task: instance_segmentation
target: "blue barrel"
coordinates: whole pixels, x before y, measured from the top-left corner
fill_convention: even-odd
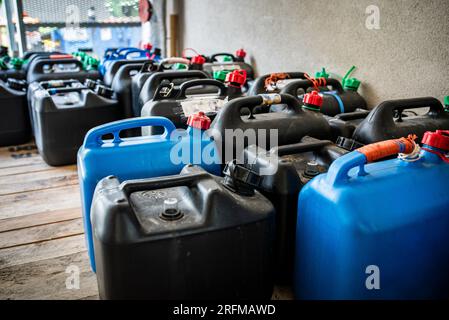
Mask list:
[[[178,174],[186,164],[198,164],[211,173],[217,175],[221,173],[220,161],[213,142],[204,131],[210,123],[210,119],[203,115],[195,115],[189,118],[190,127],[186,130],[176,130],[174,124],[166,118],[160,117],[134,118],[113,122],[91,129],[87,134],[83,144],[78,153],[78,171],[81,193],[83,216],[86,241],[92,268],[95,272],[95,266],[90,215],[90,211],[93,195],[98,181],[107,176],[114,175],[121,181],[132,179],[138,179]],[[120,138],[120,132],[125,130],[138,128],[147,126],[155,126],[162,127],[166,130],[162,135],[128,138]],[[113,135],[113,140],[102,140],[107,135]]]
[[[368,145],[339,158],[330,167],[327,173],[316,177],[301,190],[299,197],[295,265],[295,296],[300,299],[424,299],[447,298],[449,294],[449,200],[447,193],[449,186],[449,162],[447,155],[449,148],[449,131],[426,132],[421,152],[413,157],[409,156],[367,164],[380,158],[400,152],[410,152],[416,145],[409,139],[402,138]]]

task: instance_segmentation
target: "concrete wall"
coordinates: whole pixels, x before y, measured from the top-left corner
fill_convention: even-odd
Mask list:
[[[337,75],[343,75],[353,64],[358,67],[354,75],[363,81],[361,93],[365,96],[371,106],[385,99],[430,95],[441,99],[449,93],[449,0],[337,0],[183,0],[182,5],[181,34],[183,47],[192,47],[207,54],[222,51],[232,52],[243,46],[256,66],[259,74],[283,71],[304,71],[313,73],[324,66]],[[373,21],[366,12],[369,5],[376,5],[380,11],[380,29],[367,29],[366,20]]]

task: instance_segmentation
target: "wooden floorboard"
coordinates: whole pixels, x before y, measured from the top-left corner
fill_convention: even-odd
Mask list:
[[[95,275],[90,269],[86,251],[81,251],[76,253],[68,254],[61,256],[8,267],[0,269],[0,299],[98,299],[97,285]],[[79,289],[73,285],[67,288],[66,283],[74,271],[79,271]]]
[[[83,299],[92,300],[99,299],[95,274],[91,271],[84,239],[81,207],[76,165],[57,167],[48,166],[38,154],[32,144],[11,148],[0,148],[0,299]],[[79,272],[79,288],[67,288],[66,282],[74,269]]]
[[[10,231],[15,230],[32,227],[55,223],[74,219],[82,216],[81,212],[81,208],[77,207],[75,208],[71,208],[59,210],[48,211],[32,214],[4,219],[0,220],[0,232]]]

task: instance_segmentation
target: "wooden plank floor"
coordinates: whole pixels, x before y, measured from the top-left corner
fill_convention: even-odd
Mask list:
[[[52,167],[45,164],[32,144],[13,148],[0,148],[0,299],[99,299],[95,274],[90,269],[87,252],[85,247],[76,166]],[[67,289],[66,282],[73,267],[79,272],[79,289]],[[272,299],[291,299],[292,295],[289,288],[276,288]]]
[[[97,285],[95,275],[90,269],[84,240],[76,166],[52,167],[48,166],[37,153],[33,144],[11,148],[0,148],[0,299],[98,299]],[[79,271],[79,289],[75,288],[68,289],[66,283],[71,275],[70,270]]]

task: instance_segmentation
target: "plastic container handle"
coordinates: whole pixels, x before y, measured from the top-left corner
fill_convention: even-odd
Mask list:
[[[179,63],[183,64],[190,65],[190,60],[185,58],[177,57],[169,57],[171,58],[166,58],[160,61],[159,64],[159,71],[162,70],[165,65],[169,65]]]
[[[120,188],[128,199],[131,193],[142,191],[148,191],[165,188],[172,188],[176,187],[185,186],[189,187],[197,184],[200,178],[207,178],[211,176],[205,172],[198,173],[194,173],[153,178],[132,180],[121,182]]]
[[[146,50],[138,49],[135,49],[127,51],[123,54],[123,56],[126,60],[130,54],[138,53],[141,55],[137,58],[147,57],[148,52],[144,51]]]
[[[70,59],[67,58],[63,59],[42,59],[37,61],[34,68],[39,72],[42,72],[44,65],[48,65],[52,66],[58,64],[74,64],[82,70],[83,70],[83,66],[82,62],[77,59],[72,58]]]
[[[83,90],[89,89],[89,88],[85,86],[82,86],[78,87],[72,87],[54,88],[50,88],[46,89],[49,93],[50,95],[55,94],[61,93],[80,92]]]
[[[232,57],[231,58],[234,63],[236,60],[235,56],[233,54],[229,53],[218,53],[211,55],[210,60],[210,61],[215,62],[219,61],[215,58],[222,56]]]
[[[157,71],[158,66],[155,64],[153,60],[151,60],[149,61],[144,63],[141,68],[139,72],[141,73],[148,72],[152,72]]]
[[[123,47],[125,48],[120,48],[115,50],[115,51],[112,55],[117,57],[121,56],[124,52],[131,50],[134,50],[138,48],[132,47]]]
[[[385,101],[375,107],[367,119],[370,122],[382,123],[383,126],[389,125],[390,127],[395,126],[394,117],[394,111],[396,110],[415,109],[419,108],[430,107],[430,113],[439,114],[444,114],[444,107],[438,99],[431,97],[422,97],[420,98],[402,99]]]
[[[336,119],[338,119],[344,121],[348,121],[362,119],[366,118],[370,112],[369,110],[364,110],[366,111],[357,111],[346,113],[342,113],[335,116],[333,117]]]
[[[265,91],[265,81],[269,76],[270,78],[271,74],[266,74],[262,76],[257,78],[252,86],[248,95],[255,95],[266,92]],[[285,72],[290,76],[286,79],[306,79],[305,74],[304,72]]]
[[[117,121],[101,125],[90,130],[86,135],[84,142],[84,147],[94,147],[101,146],[103,143],[102,138],[104,135],[111,134],[114,136],[113,143],[119,143],[123,141],[119,135],[121,131],[128,129],[138,128],[148,126],[159,126],[164,127],[165,131],[161,136],[162,137],[168,139],[170,135],[176,128],[174,124],[168,119],[164,117],[140,117],[138,118],[133,118],[122,120]]]
[[[227,103],[220,113],[219,112],[221,118],[226,119],[227,123],[242,123],[243,121],[241,117],[241,109],[248,108],[252,111],[256,107],[262,105],[285,104],[287,105],[287,109],[292,112],[299,113],[305,112],[301,108],[299,102],[296,98],[291,95],[287,94],[261,94],[256,96],[246,97],[237,98]]]
[[[197,86],[205,85],[206,86],[213,86],[218,88],[219,90],[219,96],[226,96],[227,90],[226,86],[221,82],[213,79],[197,79],[193,80],[190,80],[183,83],[181,85],[179,89],[178,99],[185,99],[186,97],[186,93],[187,89]]]
[[[304,80],[300,79],[302,80],[293,81],[288,83],[281,91],[281,93],[285,93],[290,94],[296,96],[298,89],[302,89],[305,91],[310,88],[314,88],[314,85],[312,81],[308,80]],[[333,78],[330,78],[326,79],[326,86],[330,86],[336,91],[341,94],[342,92],[343,94],[343,88],[340,82],[337,80]]]
[[[353,168],[359,166],[359,175],[367,175],[363,165],[371,162],[390,156],[400,153],[408,154],[414,152],[415,144],[411,137],[407,138],[393,139],[370,144],[362,147],[350,153],[339,158],[332,163],[328,171],[328,175],[327,177],[330,185],[334,186],[342,182],[347,181],[348,177],[348,172]]]

